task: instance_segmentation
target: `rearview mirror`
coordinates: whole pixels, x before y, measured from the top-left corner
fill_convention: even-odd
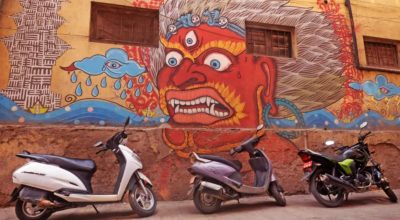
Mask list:
[[[99,147],[103,145],[102,141],[100,141],[98,142],[92,146],[96,147]]]
[[[335,144],[335,141],[331,140],[327,140],[326,142],[325,140],[325,146],[331,146]]]
[[[124,130],[126,128],[130,121],[130,117],[128,117],[125,122],[124,126]]]
[[[363,122],[362,124],[361,122],[360,129],[361,129],[365,128],[368,124],[368,122]]]

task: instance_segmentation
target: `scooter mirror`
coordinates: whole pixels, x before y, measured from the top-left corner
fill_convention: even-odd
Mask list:
[[[259,131],[263,129],[265,127],[263,126],[265,125],[261,124],[257,126],[257,131]]]
[[[335,144],[335,141],[331,140],[327,140],[326,142],[325,140],[325,145],[327,146],[331,146]]]
[[[124,130],[126,128],[130,121],[130,117],[128,117],[125,122],[124,126]]]
[[[362,124],[361,122],[360,129],[361,129],[365,128],[368,124],[368,122],[363,122]]]
[[[100,141],[98,142],[92,146],[96,147],[99,147],[103,145],[102,141]]]

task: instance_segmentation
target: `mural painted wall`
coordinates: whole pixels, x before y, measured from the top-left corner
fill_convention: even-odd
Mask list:
[[[83,124],[92,123],[102,125],[121,123],[125,117],[130,116],[136,126],[156,126],[167,124],[171,127],[210,127],[253,128],[262,123],[271,128],[338,128],[355,129],[361,121],[368,120],[375,127],[392,129],[400,126],[399,111],[399,82],[393,74],[362,72],[355,67],[352,48],[352,36],[343,2],[315,0],[308,3],[314,5],[312,11],[307,4],[303,7],[294,1],[290,2],[281,0],[267,1],[206,1],[190,2],[174,0],[166,1],[122,1],[112,3],[160,9],[160,43],[159,48],[94,43],[88,41],[90,1],[81,2],[56,0],[40,1],[5,1],[3,21],[2,51],[2,83],[6,82],[1,91],[1,121],[15,123],[50,123]],[[289,58],[258,56],[246,53],[245,20],[269,24],[294,27],[295,57]],[[191,135],[167,129],[163,135],[169,146],[186,145]],[[296,138],[296,133],[284,132],[278,134],[287,138]]]
[[[272,159],[278,171],[296,168],[297,149],[302,148],[307,130],[356,130],[361,121],[369,121],[369,128],[381,131],[398,131],[400,124],[400,79],[396,73],[361,71],[355,67],[352,33],[344,0],[308,0],[304,1],[268,0],[245,1],[241,0],[207,0],[201,1],[179,0],[103,0],[99,2],[156,9],[160,10],[160,42],[157,48],[89,42],[90,1],[38,0],[4,0],[0,20],[0,123],[19,124],[119,125],[130,115],[132,126],[158,128],[161,132],[148,135],[151,150],[143,152],[157,154],[157,163],[171,169],[162,169],[158,166],[152,167],[156,184],[171,183],[176,170],[186,166],[188,154],[193,151],[201,153],[217,153],[226,151],[250,136],[257,125],[264,124],[270,131],[261,144]],[[246,53],[245,20],[267,24],[288,26],[294,28],[294,58],[259,56]],[[357,34],[371,33],[368,20],[355,18]],[[160,188],[161,198],[169,199],[174,188]],[[393,28],[388,31],[392,38],[400,39],[400,32]],[[246,179],[251,179],[250,168],[245,166]],[[362,14],[362,6],[355,5],[358,15]],[[166,149],[160,149],[157,143],[161,142]]]

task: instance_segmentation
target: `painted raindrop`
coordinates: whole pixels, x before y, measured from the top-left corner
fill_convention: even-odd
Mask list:
[[[82,92],[81,83],[79,83],[76,88],[75,91],[75,93],[77,96],[81,96],[82,94]]]
[[[97,84],[92,90],[92,95],[93,97],[97,97],[99,94],[99,90]]]
[[[104,77],[101,81],[101,86],[102,88],[106,88],[107,84],[106,77]]]
[[[139,97],[141,94],[139,87],[137,90],[136,88],[135,95],[137,97]]]
[[[133,86],[133,84],[132,80],[129,80],[128,85],[127,85],[130,90]]]
[[[71,75],[70,79],[72,83],[76,83],[77,81],[77,76],[75,72],[74,71]]]
[[[152,83],[148,83],[147,88],[146,86],[146,91],[149,93],[151,93],[153,89],[152,85],[150,84]]]
[[[114,88],[117,90],[119,90],[121,87],[121,81],[119,78],[114,84]]]
[[[92,84],[91,77],[89,76],[86,81],[86,85],[88,86],[92,86],[90,85]]]
[[[126,91],[124,90],[121,92],[121,96],[120,94],[121,99],[126,99],[127,95],[126,96]]]
[[[144,81],[143,77],[141,76],[139,76],[138,81],[139,83],[143,83]]]

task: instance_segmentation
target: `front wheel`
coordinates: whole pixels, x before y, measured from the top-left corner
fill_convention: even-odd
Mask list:
[[[23,220],[45,220],[49,218],[52,213],[49,209],[41,207],[38,204],[26,201],[21,201],[23,200],[18,199],[16,203],[15,210],[18,219]]]
[[[129,202],[131,207],[133,211],[139,215],[141,217],[147,217],[153,215],[156,209],[157,203],[156,195],[155,194],[149,185],[145,185],[145,191],[140,185],[136,184],[135,184],[131,190],[129,192]]]
[[[325,174],[329,173],[322,169],[317,169],[312,176],[310,182],[310,190],[313,195],[318,202],[327,207],[337,207],[341,205],[344,201],[344,196],[345,192],[342,188],[329,185],[322,181],[324,174]]]
[[[272,181],[269,187],[269,192],[272,197],[276,200],[276,204],[280,206],[286,206],[286,201],[283,190],[282,189],[275,180],[273,183]]]
[[[196,188],[193,196],[193,200],[196,207],[199,211],[205,214],[210,214],[215,212],[219,210],[222,201],[219,199],[203,191],[203,189],[199,189],[201,188],[200,187]]]
[[[394,203],[397,203],[398,200],[396,195],[393,191],[388,185],[387,187],[383,189],[386,194],[389,198],[390,201]]]

